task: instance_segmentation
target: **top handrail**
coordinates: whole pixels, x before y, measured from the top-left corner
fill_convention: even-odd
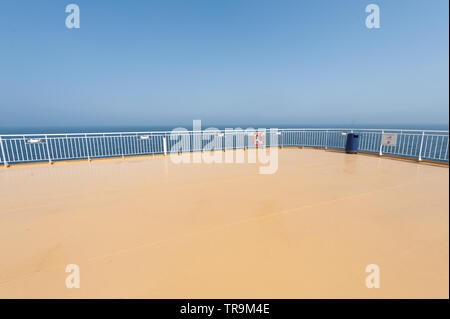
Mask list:
[[[354,128],[279,128],[278,131],[347,131],[352,131],[383,132],[415,132],[438,133],[449,133],[449,130],[435,130],[413,129],[391,129],[387,128],[383,129],[376,129]],[[63,133],[40,133],[32,134],[34,133],[18,134],[0,134],[1,137],[32,136],[66,136],[89,135],[103,135],[126,134],[165,134],[175,132],[172,130],[168,131],[134,131],[128,132],[124,131],[120,132],[93,132]],[[205,132],[205,130],[186,130],[185,132],[195,133],[198,132]],[[247,129],[232,129],[235,131],[240,131],[245,132]],[[220,131],[225,131],[225,129],[217,129]],[[182,133],[184,131],[177,131],[178,133]],[[253,128],[257,130],[261,128]]]

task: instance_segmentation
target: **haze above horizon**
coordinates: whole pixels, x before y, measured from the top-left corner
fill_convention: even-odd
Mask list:
[[[75,0],[80,9],[81,29],[66,29],[66,2],[45,0],[32,2],[7,0],[2,2],[0,14],[0,127],[160,126],[174,126],[200,119],[206,123],[225,123],[229,125],[270,123],[287,126],[307,125],[312,126],[344,123],[359,127],[383,123],[387,126],[448,126],[449,108],[449,15],[449,3],[445,0],[352,1],[238,0],[154,1],[136,2],[118,1],[110,2]],[[366,29],[366,5],[377,3],[381,11],[381,29]]]

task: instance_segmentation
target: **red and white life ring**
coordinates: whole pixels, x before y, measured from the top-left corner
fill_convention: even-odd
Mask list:
[[[263,133],[258,133],[260,132],[256,133],[255,134],[253,137],[253,141],[254,145],[259,146],[263,144],[264,140],[264,138]]]

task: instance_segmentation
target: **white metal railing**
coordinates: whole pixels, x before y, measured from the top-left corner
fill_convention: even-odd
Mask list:
[[[166,154],[172,152],[189,152],[207,150],[218,150],[241,149],[256,147],[250,137],[257,131],[247,130],[222,130],[206,131],[183,131],[179,132],[167,131],[95,133],[38,134],[0,135],[0,164],[6,166],[10,164],[45,161],[49,162],[65,160],[86,159],[143,155]],[[382,155],[392,155],[420,160],[428,160],[442,162],[449,162],[449,131],[413,130],[350,129],[328,128],[320,129],[314,128],[279,129],[276,135],[266,133],[264,129],[259,129],[265,137],[264,146],[276,145],[280,147],[306,147],[332,149],[345,149],[346,136],[342,134],[352,132],[359,135],[359,151],[374,153]],[[396,145],[382,145],[383,134],[396,134]],[[178,148],[173,147],[177,144],[182,146]]]

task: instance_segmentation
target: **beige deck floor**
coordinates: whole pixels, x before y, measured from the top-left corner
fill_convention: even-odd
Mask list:
[[[74,298],[78,297],[149,298],[420,298],[449,298],[449,168],[363,155],[349,155],[332,151],[286,149],[279,152],[279,171],[272,175],[259,175],[257,164],[173,164],[168,157],[142,158],[21,166],[0,169],[0,298]],[[65,285],[67,263],[80,266],[81,288],[68,289]],[[366,288],[367,264],[377,264],[380,268],[380,288]]]

